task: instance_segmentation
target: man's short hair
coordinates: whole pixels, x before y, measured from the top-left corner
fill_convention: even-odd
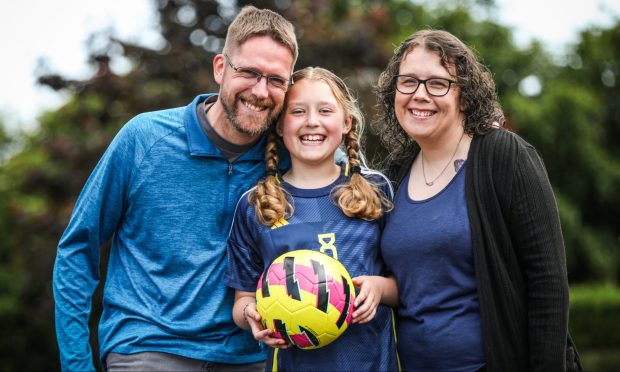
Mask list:
[[[274,40],[289,49],[294,58],[293,66],[298,56],[298,47],[294,27],[291,23],[279,14],[273,11],[266,9],[259,9],[250,5],[242,8],[240,12],[229,26],[223,51],[229,53],[240,46],[251,37],[260,36],[269,36]]]

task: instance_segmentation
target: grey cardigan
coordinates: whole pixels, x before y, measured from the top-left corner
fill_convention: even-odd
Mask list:
[[[488,371],[528,370],[549,371],[582,370],[579,357],[568,332],[569,295],[563,238],[555,198],[543,162],[534,148],[519,136],[503,129],[492,129],[488,134],[474,136],[469,150],[466,173],[466,196],[472,235],[474,265],[479,296],[483,338]],[[419,152],[417,147],[408,159],[391,165],[387,174],[399,184],[410,169],[413,161]]]

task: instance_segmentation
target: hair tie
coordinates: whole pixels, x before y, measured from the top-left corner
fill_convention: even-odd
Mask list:
[[[265,174],[266,174],[265,178],[269,177],[270,176],[274,177],[277,184],[280,185],[281,183],[280,178],[279,180],[279,175],[277,171],[278,170],[267,170]]]
[[[361,170],[360,166],[352,166],[349,168],[351,175],[356,173],[359,174],[360,174]]]

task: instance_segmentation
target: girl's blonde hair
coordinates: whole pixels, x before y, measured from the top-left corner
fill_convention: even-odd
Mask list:
[[[350,90],[340,78],[330,71],[319,67],[309,67],[296,71],[293,75],[293,81],[297,82],[305,79],[324,82],[329,86],[337,101],[343,108],[346,117],[351,117],[351,131],[343,137],[345,150],[348,157],[348,172],[350,176],[347,182],[336,187],[332,191],[332,198],[346,216],[368,220],[377,220],[387,211],[392,210],[392,203],[378,187],[360,174],[361,168],[365,162],[359,140],[364,128],[364,118]],[[295,212],[289,194],[280,185],[277,173],[277,167],[280,159],[278,151],[279,138],[275,132],[275,127],[269,134],[265,152],[266,178],[258,182],[257,186],[249,195],[249,201],[254,206],[257,218],[263,225],[272,226],[280,220],[289,218]],[[286,109],[287,99],[285,99],[284,109],[280,119],[281,121]]]

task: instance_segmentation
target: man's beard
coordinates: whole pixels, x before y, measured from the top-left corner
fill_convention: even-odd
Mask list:
[[[257,136],[267,131],[271,124],[277,117],[282,107],[276,107],[271,99],[265,99],[261,100],[252,95],[249,97],[243,97],[239,94],[234,97],[232,104],[229,104],[228,100],[223,97],[220,97],[223,108],[227,118],[237,132],[247,136]],[[268,110],[268,114],[264,122],[260,125],[248,126],[244,126],[238,119],[238,112],[236,102],[238,101],[242,102],[240,104],[244,104],[243,102],[247,102],[255,106],[264,107]]]

